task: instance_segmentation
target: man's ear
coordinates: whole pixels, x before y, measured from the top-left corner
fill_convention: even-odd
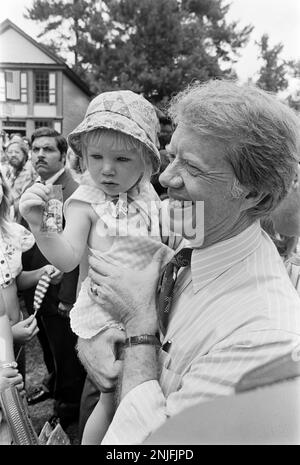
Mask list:
[[[298,169],[296,174],[292,182],[292,187],[293,189],[297,189],[299,188],[299,184],[300,178],[299,180],[300,174],[300,165],[298,165]]]
[[[241,209],[245,211],[250,209],[256,206],[261,203],[266,203],[269,199],[271,194],[263,192],[259,193],[255,191],[249,191],[244,197],[242,202]]]

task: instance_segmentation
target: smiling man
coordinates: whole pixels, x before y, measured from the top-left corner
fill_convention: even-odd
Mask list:
[[[291,353],[300,342],[300,300],[290,281],[277,250],[269,237],[261,228],[260,219],[269,214],[287,193],[296,173],[300,149],[299,121],[291,110],[272,96],[253,86],[240,86],[232,82],[218,80],[190,87],[173,100],[170,112],[177,126],[168,148],[170,163],[160,177],[160,182],[167,188],[170,199],[170,209],[182,210],[182,218],[191,203],[204,202],[203,238],[189,241],[189,253],[184,249],[164,270],[160,270],[160,257],[155,260],[143,271],[128,273],[123,269],[90,258],[90,277],[98,284],[96,299],[116,320],[124,322],[127,338],[123,351],[123,369],[120,375],[120,403],[102,444],[130,444],[141,443],[157,428],[171,416],[195,404],[235,393],[235,387],[245,373],[277,357]],[[103,385],[108,390],[109,382],[106,359],[103,363]],[[163,316],[166,330],[160,333],[160,347],[155,338]],[[174,279],[181,264],[174,290],[170,295],[167,291],[172,289],[169,275]],[[160,271],[164,271],[163,278],[159,280],[158,299],[154,296]],[[178,266],[172,271],[173,261]]]

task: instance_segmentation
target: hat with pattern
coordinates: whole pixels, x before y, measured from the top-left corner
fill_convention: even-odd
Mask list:
[[[103,128],[115,130],[128,135],[140,141],[143,145],[147,147],[152,160],[154,173],[159,170],[160,162],[160,156],[158,148],[159,144],[157,134],[159,130],[159,122],[154,107],[143,97],[129,90],[121,90],[102,93],[93,99],[88,106],[84,120],[68,135],[68,142],[73,151],[79,156],[82,156],[82,150],[81,135],[94,130]]]

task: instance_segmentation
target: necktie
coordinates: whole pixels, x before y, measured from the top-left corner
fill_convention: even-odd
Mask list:
[[[167,327],[168,320],[173,298],[173,292],[179,268],[184,267],[189,265],[191,261],[192,249],[190,248],[183,248],[178,252],[166,266],[164,271],[161,276],[160,283],[158,289],[159,293],[158,300],[158,315],[159,325],[161,330],[164,335]]]

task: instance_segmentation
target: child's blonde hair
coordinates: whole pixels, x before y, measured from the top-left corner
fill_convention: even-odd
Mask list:
[[[138,151],[144,164],[144,171],[143,176],[140,182],[149,182],[154,170],[152,160],[149,149],[143,144],[138,140],[131,136],[121,132],[110,129],[103,128],[99,128],[83,134],[81,136],[82,149],[83,161],[86,166],[86,150],[89,144],[93,144],[100,148],[103,138],[108,135],[110,136],[111,144],[111,149],[117,148],[121,148],[128,152],[132,150]]]

